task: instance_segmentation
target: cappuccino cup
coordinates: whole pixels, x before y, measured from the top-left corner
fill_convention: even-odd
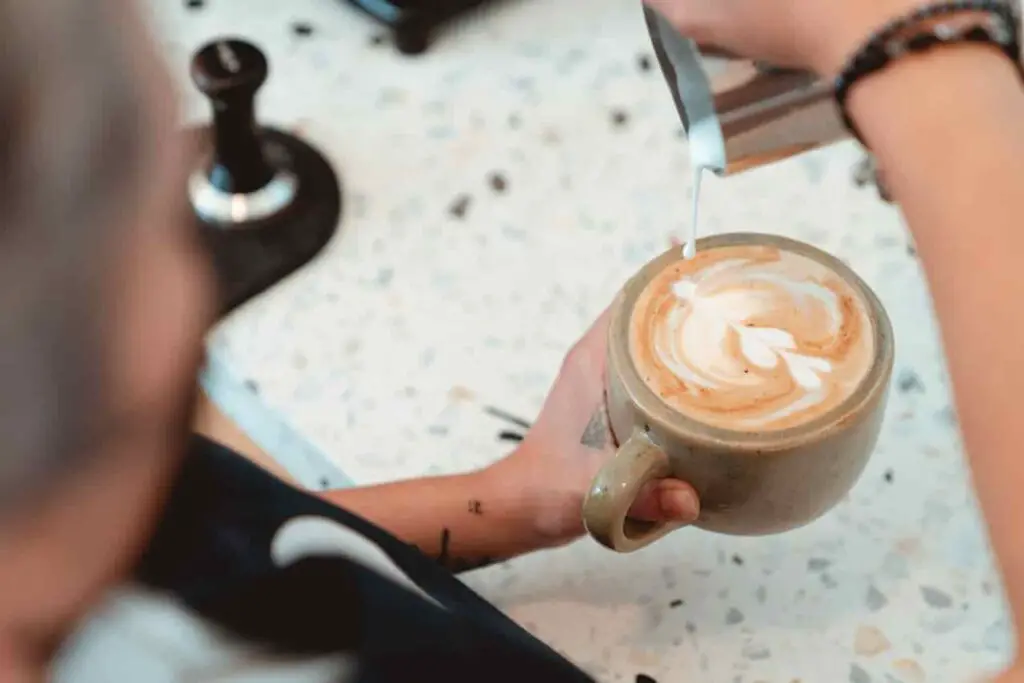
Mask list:
[[[847,265],[815,247],[784,237],[752,233],[732,233],[699,239],[696,257],[686,261],[675,247],[648,264],[624,286],[611,308],[606,383],[608,420],[620,449],[595,477],[582,508],[586,530],[600,543],[619,552],[633,552],[677,528],[679,524],[646,522],[628,517],[628,511],[644,485],[669,476],[690,483],[700,496],[702,509],[696,527],[727,534],[756,535],[786,531],[810,523],[837,504],[853,487],[872,453],[880,431],[893,366],[894,346],[891,324],[877,296]]]

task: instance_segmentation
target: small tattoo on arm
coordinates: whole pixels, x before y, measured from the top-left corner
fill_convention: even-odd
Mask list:
[[[468,510],[471,514],[478,515],[483,515],[482,505],[481,501],[477,500],[470,500],[468,504]]]
[[[610,442],[610,431],[608,423],[606,408],[602,404],[592,415],[581,437],[581,444],[590,448],[598,450],[606,448]]]
[[[450,551],[451,537],[450,529],[446,527],[441,530],[440,551],[436,561],[441,565],[454,573],[458,573],[488,566],[495,562],[494,558],[484,556],[476,559],[469,559],[456,557],[452,556]]]
[[[443,528],[441,533],[440,548],[439,554],[437,559],[439,563],[446,566],[450,559],[449,555],[450,549],[450,531],[447,527]]]

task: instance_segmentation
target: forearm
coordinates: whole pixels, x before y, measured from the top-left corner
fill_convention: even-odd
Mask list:
[[[1024,683],[1024,670],[1022,670],[1020,666],[1018,666],[1005,672],[991,682],[993,683]]]
[[[1024,511],[1024,457],[1024,420],[1020,418],[1024,383],[1024,317],[1020,314],[1024,293],[1024,131],[1024,92],[1011,62],[993,50],[977,47],[942,48],[924,56],[908,58],[857,86],[851,95],[851,111],[880,162],[890,188],[905,214],[927,274],[944,338],[962,430],[977,489],[1019,629],[1024,612],[1024,530],[1019,523]]]
[[[327,500],[372,522],[432,557],[453,571],[468,570],[556,544],[554,540],[542,534],[536,522],[538,505],[523,488],[502,480],[503,472],[498,466],[466,474],[421,478],[374,486],[330,491],[320,494]]]

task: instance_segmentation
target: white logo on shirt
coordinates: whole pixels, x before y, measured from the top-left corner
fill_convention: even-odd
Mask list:
[[[340,556],[363,565],[434,604],[441,606],[435,599],[427,594],[406,575],[379,546],[360,534],[330,519],[317,516],[301,516],[292,519],[281,526],[274,537],[271,546],[271,556],[276,566],[283,567],[309,556]]]

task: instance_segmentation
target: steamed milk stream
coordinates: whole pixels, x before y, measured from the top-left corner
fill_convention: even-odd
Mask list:
[[[701,183],[705,170],[724,171],[724,146],[720,127],[714,118],[703,118],[692,121],[688,134],[690,164],[693,177],[693,187],[690,224],[687,237],[683,246],[683,258],[688,260],[694,258],[696,251],[696,243],[698,235],[698,214]]]
[[[668,266],[646,286],[636,303],[630,322],[630,353],[647,386],[674,410],[710,426],[747,431],[776,430],[802,424],[832,410],[852,394],[871,366],[874,353],[874,338],[868,311],[860,293],[829,268],[805,256],[762,244],[712,248]]]
[[[691,222],[688,237],[683,246],[683,258],[688,260],[694,258],[696,254],[697,226],[698,220],[699,199],[701,184],[701,180],[704,168],[701,166],[695,166],[693,170],[694,174],[694,181],[692,203]]]

